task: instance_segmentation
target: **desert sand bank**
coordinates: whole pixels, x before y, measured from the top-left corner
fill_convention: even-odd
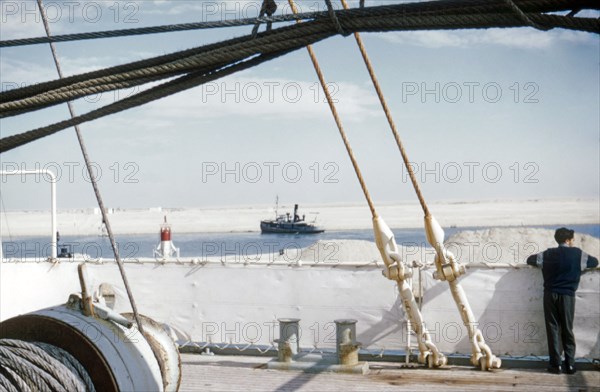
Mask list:
[[[600,222],[600,200],[508,200],[468,202],[444,202],[430,203],[430,209],[442,226],[473,227],[529,226],[542,225],[595,224]],[[172,225],[173,231],[181,233],[208,232],[232,232],[259,231],[260,219],[272,219],[275,215],[274,207],[249,207],[231,208],[201,208],[179,209],[159,208],[132,210],[115,210],[108,216],[115,234],[145,234],[156,233],[165,215]],[[371,229],[371,214],[366,204],[339,205],[301,205],[300,214],[306,214],[306,219],[312,221],[316,216],[316,223],[329,230]],[[46,211],[9,211],[1,216],[1,236],[49,235],[51,224],[50,213]],[[102,220],[98,210],[63,210],[58,213],[58,231],[64,235],[96,235],[100,233]],[[423,215],[418,203],[399,203],[378,205],[377,210],[391,228],[415,228],[423,226]],[[279,207],[279,213],[292,212],[293,205]]]
[[[446,239],[446,246],[455,256],[458,261],[464,264],[485,263],[491,266],[502,264],[516,265],[525,263],[528,256],[558,245],[553,238],[554,230],[526,227],[505,227],[499,228],[468,230],[462,231]],[[306,248],[300,250],[292,248],[286,250],[286,254],[280,255],[274,254],[269,260],[280,261],[300,260],[304,262],[332,263],[361,263],[365,264],[381,262],[381,256],[374,242],[361,240],[320,240]],[[434,265],[435,250],[423,244],[402,245],[402,238],[396,238],[401,258],[410,264],[413,260],[425,265]],[[576,234],[574,246],[581,248],[585,252],[596,257],[600,257],[600,239],[586,234]]]

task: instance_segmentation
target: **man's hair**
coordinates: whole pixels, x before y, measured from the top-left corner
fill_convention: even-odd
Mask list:
[[[561,227],[555,231],[555,233],[554,237],[557,243],[560,244],[565,243],[566,241],[574,238],[574,230],[571,230],[564,227]]]

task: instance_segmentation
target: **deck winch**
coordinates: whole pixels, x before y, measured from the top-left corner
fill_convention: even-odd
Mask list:
[[[120,314],[105,305],[101,296],[91,303],[91,314],[87,315],[87,290],[82,290],[82,294],[72,294],[66,304],[40,310],[3,321],[0,325],[0,339],[9,339],[57,347],[65,351],[84,367],[97,391],[177,391],[180,385],[181,373],[181,365],[177,347],[163,326],[150,318],[140,315],[144,331],[140,332],[131,314]],[[80,266],[80,276],[86,276],[82,272],[86,264]],[[31,370],[23,373],[35,372],[35,366]]]

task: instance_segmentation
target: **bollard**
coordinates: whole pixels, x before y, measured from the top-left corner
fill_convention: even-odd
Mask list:
[[[340,365],[356,365],[358,362],[358,352],[361,344],[355,341],[356,333],[356,326],[357,320],[353,319],[340,319],[335,320],[336,326],[336,348]]]
[[[279,338],[276,342],[278,343],[278,362],[291,362],[294,357],[299,353],[299,323],[300,319],[290,318],[283,318],[278,320],[279,322]]]
[[[267,368],[281,370],[299,370],[305,372],[339,372],[361,374],[367,374],[369,370],[368,362],[358,362],[358,352],[361,345],[355,341],[356,320],[335,320],[336,326],[336,344],[337,356],[328,353],[314,354],[309,352],[299,353],[299,346],[300,333],[299,324],[300,319],[286,319],[278,319],[280,326],[280,337],[276,341],[278,345],[278,358],[267,363]]]

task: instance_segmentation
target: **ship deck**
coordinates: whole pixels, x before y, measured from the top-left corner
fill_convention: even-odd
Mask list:
[[[370,371],[367,375],[334,373],[328,372],[284,371],[267,369],[266,363],[272,358],[246,356],[182,354],[182,383],[180,391],[320,391],[451,391],[522,391],[542,390],[546,392],[557,391],[600,391],[600,372],[595,370],[578,371],[575,375],[557,375],[549,374],[543,369],[505,368],[487,372],[483,372],[472,367],[460,366],[449,366],[443,369],[429,369],[421,367],[408,367],[402,363],[384,362],[370,362]]]

